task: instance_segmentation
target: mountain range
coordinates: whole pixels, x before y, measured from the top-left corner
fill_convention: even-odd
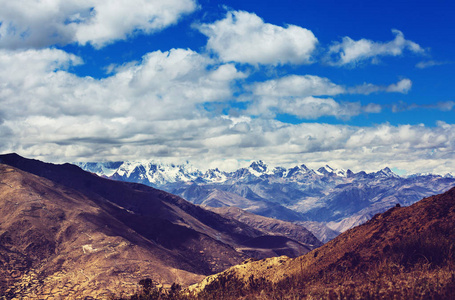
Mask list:
[[[0,155],[0,287],[0,293],[4,299],[48,298],[67,299],[144,299],[162,296],[165,299],[452,299],[455,289],[455,188],[404,207],[397,201],[393,207],[384,212],[375,214],[361,225],[345,231],[323,245],[299,223],[316,226],[318,221],[296,221],[292,223],[253,214],[238,207],[195,205],[175,195],[139,183],[118,181],[101,177],[70,164],[57,165],[24,158],[16,154]],[[422,186],[422,177],[440,188],[451,182],[452,178],[434,175],[420,175],[403,178],[384,170],[372,174],[345,172],[324,172],[318,170],[315,174],[324,178],[348,182],[347,178],[364,177],[365,186],[383,185],[384,193],[398,197],[392,187],[387,191],[386,182],[403,188],[402,180],[412,187]],[[197,283],[180,292],[172,283],[187,285]],[[157,283],[171,288],[167,291],[155,288]],[[206,188],[190,181],[189,186]],[[224,197],[223,190],[217,188],[217,193]],[[344,188],[342,183],[331,190]]]
[[[108,178],[124,181],[142,183],[180,196],[193,203],[213,207],[237,207],[258,215],[294,222],[309,228],[324,243],[342,232],[368,220],[377,213],[383,212],[397,204],[408,206],[425,197],[444,192],[455,185],[455,177],[450,173],[444,175],[430,174],[415,174],[407,176],[399,176],[388,168],[369,173],[362,171],[355,173],[350,170],[334,169],[327,165],[316,170],[311,169],[302,164],[291,168],[271,167],[261,161],[252,162],[248,167],[231,172],[225,172],[215,168],[203,172],[188,164],[165,164],[154,161],[144,161],[140,162],[108,162],[76,163],[83,169]]]
[[[89,296],[96,298],[107,298],[122,291],[133,292],[141,279],[148,278],[163,284],[179,283],[185,285],[196,282],[207,275],[219,272],[248,258],[261,258],[282,255],[294,257],[306,253],[322,244],[307,230],[294,224],[288,224],[289,228],[283,235],[272,229],[221,215],[190,203],[180,197],[141,184],[116,181],[100,177],[70,164],[57,165],[24,158],[16,154],[0,155],[0,265],[0,294],[8,299],[21,298],[79,298]],[[286,222],[281,222],[280,227],[286,228]],[[263,219],[262,223],[275,221]]]

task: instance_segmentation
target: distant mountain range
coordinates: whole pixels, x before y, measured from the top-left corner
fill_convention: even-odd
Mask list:
[[[124,181],[141,183],[176,194],[193,203],[214,207],[234,206],[259,215],[298,223],[311,228],[318,238],[323,241],[329,240],[341,232],[369,220],[372,216],[398,204],[405,207],[425,197],[444,192],[455,185],[455,177],[451,173],[443,175],[431,174],[416,174],[408,176],[399,176],[388,168],[369,173],[363,171],[355,173],[350,170],[334,169],[327,165],[316,170],[311,169],[302,164],[291,168],[271,167],[261,161],[254,162],[248,167],[231,172],[225,172],[215,168],[203,172],[189,165],[164,164],[154,161],[133,162],[77,163],[83,169],[108,178]]]
[[[94,175],[70,164],[56,165],[24,158],[14,153],[0,156],[0,295],[6,299],[37,299],[46,298],[69,299],[84,299],[89,296],[99,299],[109,299],[111,293],[117,294],[123,291],[134,292],[140,279],[150,278],[163,284],[179,283],[184,285],[195,282],[207,275],[221,271],[248,258],[259,258],[283,255],[296,257],[323,244],[302,226],[279,221],[282,234],[273,229],[276,220],[261,218],[261,225],[254,222],[254,216],[248,220],[238,220],[227,215],[223,216],[190,203],[179,197],[145,185],[111,180]]]

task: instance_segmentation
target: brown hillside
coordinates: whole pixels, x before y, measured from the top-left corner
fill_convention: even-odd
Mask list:
[[[8,298],[27,296],[31,298],[47,295],[108,297],[109,293],[133,289],[140,278],[149,277],[161,282],[190,282],[198,278],[196,268],[171,251],[146,239],[104,211],[94,202],[82,194],[49,181],[8,166],[0,164],[0,260],[2,267],[0,271],[0,293]]]
[[[450,299],[450,294],[455,291],[455,187],[446,193],[426,198],[409,207],[397,207],[376,216],[365,224],[351,229],[325,245],[303,256],[294,259],[283,257],[250,262],[232,267],[224,272],[207,278],[200,284],[191,288],[195,291],[201,291],[202,298],[217,295],[223,298],[241,298],[246,295],[259,297],[264,291],[278,298],[306,298],[339,299],[343,298],[356,299],[398,299],[402,298],[423,299]],[[237,293],[228,292],[236,289],[243,292]]]

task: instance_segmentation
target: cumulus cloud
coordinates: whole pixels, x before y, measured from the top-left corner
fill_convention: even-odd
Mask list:
[[[338,102],[331,98],[326,98],[307,96],[309,97],[297,98],[287,98],[283,99],[268,97],[270,98],[263,98],[250,104],[248,111],[251,115],[259,116],[272,119],[276,117],[277,114],[285,114],[294,116],[300,119],[315,120],[327,116],[335,117],[337,119],[346,120],[363,113],[379,113],[382,108],[380,105],[371,103],[364,106],[359,102]]]
[[[149,34],[174,24],[185,14],[193,12],[197,7],[195,0],[169,0],[165,1],[129,0],[104,1],[100,0],[51,0],[47,1],[21,0],[10,1],[0,0],[0,47],[12,49],[19,48],[40,48],[58,44],[78,43],[82,45],[91,44],[97,49],[117,40],[122,40],[135,33],[140,32]]]
[[[256,14],[243,11],[229,11],[224,19],[215,22],[210,24],[201,24],[196,26],[200,32],[208,37],[207,48],[211,50],[218,55],[221,60],[227,62],[236,62],[255,65],[261,64],[268,65],[301,64],[307,64],[312,62],[312,54],[316,47],[318,40],[310,30],[294,25],[288,25],[284,27],[266,23],[259,17]]]
[[[131,150],[132,145],[140,147],[153,147],[152,153],[158,156],[177,156],[185,148],[188,154],[198,141],[193,138],[202,130],[207,134],[217,134],[217,129],[210,129],[207,113],[197,107],[202,103],[227,100],[233,95],[233,82],[244,77],[232,64],[215,65],[213,60],[190,50],[174,49],[164,52],[159,51],[150,53],[143,57],[141,62],[126,65],[110,77],[99,80],[89,77],[78,77],[64,69],[72,64],[81,63],[79,58],[56,49],[16,51],[0,50],[0,115],[2,119],[0,131],[2,142],[0,151],[22,151],[33,156],[37,154],[67,157],[85,156],[87,153],[94,154],[92,148],[106,154],[113,149],[111,153],[125,154],[122,149]]]
[[[254,14],[241,11],[228,12],[225,18],[216,22],[196,26],[208,39],[207,48],[217,55],[211,57],[188,49],[148,52],[141,60],[108,67],[109,75],[105,78],[80,77],[70,72],[73,67],[84,63],[81,57],[47,46],[74,43],[82,45],[90,44],[98,48],[140,32],[149,34],[176,23],[183,16],[197,9],[196,0],[145,1],[58,0],[38,1],[26,0],[0,1],[0,152],[18,152],[23,155],[50,161],[101,160],[132,160],[154,158],[176,162],[189,160],[199,167],[236,168],[255,159],[262,159],[276,165],[292,166],[299,163],[322,164],[329,162],[336,167],[373,170],[389,165],[410,171],[454,171],[454,158],[455,125],[440,122],[432,127],[417,125],[362,127],[314,123],[288,124],[273,119],[278,114],[287,114],[306,121],[328,116],[344,120],[363,113],[379,113],[385,108],[382,104],[339,101],[336,96],[353,94],[388,93],[407,93],[412,85],[411,79],[403,79],[390,85],[380,86],[368,83],[351,87],[335,83],[327,78],[311,75],[292,75],[247,85],[243,82],[247,75],[235,63],[260,65],[311,64],[318,41],[311,31],[294,25],[279,26],[266,23]],[[346,38],[331,48],[331,63],[337,65],[352,65],[365,61],[372,61],[386,55],[401,55],[404,51],[423,53],[421,46],[404,38],[401,32],[395,31],[395,39],[385,43]],[[399,103],[391,109],[395,111],[423,108],[453,111],[455,104],[452,100],[429,105]],[[208,105],[228,107],[238,96],[245,101],[235,116],[207,110]],[[428,62],[420,67],[427,67],[434,63]]]
[[[359,166],[373,170],[384,167],[384,163],[413,172],[428,168],[432,171],[447,172],[455,167],[453,153],[455,137],[455,126],[441,122],[435,127],[384,124],[378,127],[360,127],[312,123],[288,124],[271,119],[249,117],[245,115],[237,117],[210,115],[198,105],[213,101],[231,100],[234,90],[233,83],[246,77],[231,64],[219,64],[210,58],[190,50],[176,49],[164,52],[158,51],[145,55],[141,61],[116,68],[112,76],[104,79],[78,77],[67,70],[73,65],[82,63],[80,58],[56,49],[19,51],[0,50],[0,152],[16,151],[23,155],[52,161],[65,160],[108,160],[148,158],[167,159],[176,162],[188,160],[200,167],[214,166],[237,167],[250,160],[262,159],[273,164],[289,166],[294,164],[310,162],[315,165],[330,162],[335,166],[359,170]],[[348,88],[339,86],[324,78],[305,77],[289,79],[302,83],[315,82],[314,86],[299,87],[284,94],[290,101],[273,102],[274,107],[284,113],[292,113],[302,118],[329,115],[341,118],[364,112],[379,112],[382,106],[375,104],[343,103],[326,96],[349,92]],[[286,82],[275,82],[274,99],[278,99],[280,87],[286,91]],[[252,89],[262,96],[271,91],[259,83]],[[436,104],[441,109],[453,109],[455,104],[449,101]],[[410,160],[415,161],[415,166],[407,164]]]
[[[397,84],[393,84],[387,87],[386,90],[388,92],[393,92],[406,93],[411,89],[412,85],[412,84],[411,80],[407,79],[401,79]]]
[[[425,52],[423,48],[415,42],[405,39],[403,33],[398,30],[392,30],[395,37],[392,41],[386,42],[377,42],[365,39],[361,39],[357,41],[354,40],[349,37],[344,37],[341,42],[335,42],[329,49],[326,59],[329,64],[337,66],[342,66],[346,65],[353,66],[362,62],[368,61],[373,62],[377,62],[378,57],[383,56],[397,56],[402,55],[405,50],[422,55]]]
[[[195,104],[213,101],[222,101],[232,95],[232,85],[235,80],[243,78],[244,74],[240,72],[231,64],[217,65],[209,58],[190,50],[174,49],[164,52],[158,51],[146,54],[140,63],[126,65],[113,75],[105,79],[97,80],[90,77],[82,78],[68,72],[64,68],[81,62],[80,58],[56,49],[45,49],[41,50],[13,51],[0,50],[0,78],[3,84],[0,95],[3,110],[7,111],[10,116],[22,115],[26,116],[37,115],[51,116],[70,115],[101,115],[105,117],[122,117],[129,115],[135,118],[149,118],[164,119],[193,113],[191,109]]]

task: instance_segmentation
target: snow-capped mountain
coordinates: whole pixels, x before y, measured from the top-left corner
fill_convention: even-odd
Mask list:
[[[135,182],[141,183],[153,186],[157,186],[170,183],[181,182],[188,182],[195,181],[205,175],[202,172],[194,168],[188,164],[179,165],[173,164],[165,164],[153,161],[135,161],[133,162],[117,162],[95,163],[75,163],[80,167],[85,170],[89,171],[98,175],[124,181]],[[220,172],[216,170],[211,170],[212,177],[207,174],[213,181],[219,181],[222,177]]]
[[[374,177],[379,178],[399,178],[400,176],[394,173],[390,168],[387,167],[383,169],[373,173]]]
[[[347,171],[343,169],[334,169],[331,167],[327,165],[325,165],[317,170],[317,174],[321,175],[330,176],[347,177]],[[349,169],[348,171],[350,171]]]
[[[332,229],[344,231],[367,220],[377,213],[383,212],[398,203],[404,206],[409,205],[425,197],[444,192],[455,185],[455,179],[453,175],[418,174],[401,177],[388,168],[368,173],[363,171],[355,173],[350,170],[336,169],[326,165],[316,170],[311,169],[303,164],[291,168],[271,167],[262,161],[253,162],[248,166],[232,172],[225,172],[218,169],[211,169],[203,172],[187,164],[178,165],[161,163],[153,161],[134,162],[77,163],[81,168],[99,175],[118,180],[141,183],[155,187],[180,196],[193,203],[216,207],[235,206],[260,215],[291,221],[310,221],[314,224],[329,224]]]

